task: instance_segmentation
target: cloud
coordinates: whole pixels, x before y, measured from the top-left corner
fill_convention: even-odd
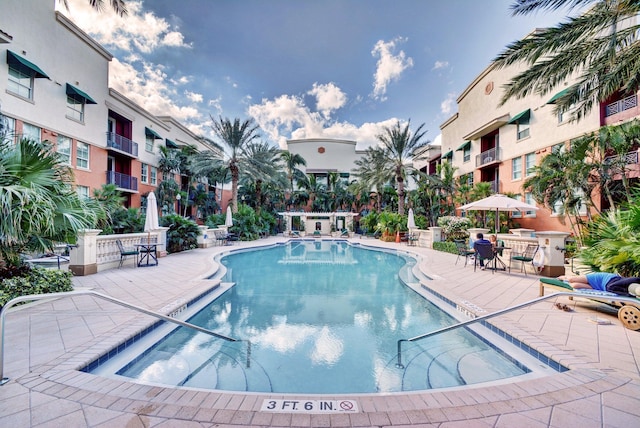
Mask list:
[[[184,93],[188,99],[195,103],[202,103],[203,99],[203,95],[186,90]]]
[[[388,42],[380,40],[375,44],[374,48],[371,52],[372,56],[379,58],[376,65],[376,70],[374,74],[374,87],[372,97],[383,101],[387,98],[385,96],[387,89],[387,85],[392,81],[397,81],[405,70],[413,66],[413,59],[406,56],[405,52],[401,50],[396,54],[394,54],[397,44],[404,42],[406,39],[399,37]]]
[[[327,84],[322,84],[314,83],[313,88],[309,91],[307,93],[316,97],[317,109],[325,118],[329,118],[332,112],[344,106],[347,100],[347,98],[343,91],[333,83],[331,82]]]
[[[448,95],[447,93],[447,98],[441,102],[440,106],[440,110],[443,114],[448,116],[449,115],[453,112],[453,110],[456,105],[456,101],[457,95],[454,93],[449,93]]]
[[[432,70],[436,70],[446,68],[448,68],[449,64],[449,62],[447,61],[436,61],[432,69]]]

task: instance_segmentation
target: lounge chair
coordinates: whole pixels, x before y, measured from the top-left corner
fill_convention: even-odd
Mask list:
[[[582,289],[577,290],[572,287],[567,282],[552,278],[540,278],[539,291],[540,297],[544,296],[545,288],[549,288],[564,292],[574,292],[576,296],[607,304],[618,309],[617,314],[618,318],[625,328],[636,331],[640,329],[640,297],[628,297],[605,291]],[[573,296],[568,297],[573,301]],[[624,301],[619,298],[625,299]]]
[[[476,267],[480,262],[481,259],[484,264],[485,268],[492,267],[488,265],[494,262],[495,256],[495,252],[491,243],[476,242],[474,245],[475,254],[474,267],[474,272],[476,271]],[[493,268],[491,273],[495,273],[495,268]]]
[[[465,267],[468,263],[469,258],[475,254],[475,252],[467,247],[467,245],[465,241],[455,240],[457,241],[454,241],[458,252],[458,256],[455,263],[457,266],[457,263],[460,258],[460,257],[464,257],[464,265]]]
[[[118,268],[121,268],[125,259],[129,256],[134,256],[135,260],[135,266],[139,265],[138,264],[139,250],[133,247],[125,247],[122,242],[119,238],[116,242],[119,249],[120,255],[120,260]]]
[[[342,229],[340,237],[347,237],[347,239],[350,235],[349,236],[349,231],[346,229]]]
[[[313,232],[313,236],[316,237],[321,237],[321,232],[319,230],[316,230]]]
[[[296,230],[293,230],[289,232],[289,236],[291,237],[295,237],[299,238],[301,237],[300,232]]]
[[[518,261],[521,265],[521,272],[525,271],[524,272],[527,277],[526,265],[530,264],[537,274],[537,268],[533,265],[533,261],[535,257],[536,252],[538,251],[539,245],[535,244],[528,244],[524,251],[518,252],[513,251],[511,254],[509,264],[509,273],[511,270],[511,266],[513,261]]]

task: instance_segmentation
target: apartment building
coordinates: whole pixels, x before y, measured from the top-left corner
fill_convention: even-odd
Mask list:
[[[0,58],[7,59],[0,64],[0,85],[5,87],[0,92],[0,120],[8,135],[52,141],[58,152],[64,155],[74,173],[76,189],[80,195],[88,196],[105,184],[114,184],[126,198],[126,207],[140,207],[144,196],[157,188],[163,178],[158,173],[159,146],[178,150],[183,145],[193,145],[199,150],[213,149],[176,120],[167,116],[155,116],[108,86],[110,53],[63,15],[55,10],[55,0],[3,0],[0,4]],[[179,184],[181,177],[174,177]]]

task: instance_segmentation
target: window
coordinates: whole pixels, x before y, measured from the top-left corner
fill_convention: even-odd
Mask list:
[[[150,184],[155,185],[157,184],[157,168],[153,166],[151,166],[150,171]]]
[[[167,171],[163,171],[162,174],[162,181],[166,181],[169,180],[169,173]]]
[[[37,126],[26,123],[23,123],[23,131],[22,138],[23,138],[39,142],[41,141],[41,129]]]
[[[0,115],[0,140],[15,140],[15,119],[6,116]]]
[[[463,162],[467,162],[470,161],[471,157],[471,147],[472,146],[468,145],[464,148],[463,153]]]
[[[90,151],[88,143],[78,142],[76,150],[76,165],[78,168],[89,169],[89,155]]]
[[[525,192],[524,202],[532,205],[536,205],[536,203],[531,192]],[[526,217],[536,217],[536,213],[535,209],[530,211],[526,211],[525,214]]]
[[[522,178],[522,157],[512,158],[512,180],[518,180]]]
[[[154,144],[155,139],[153,135],[146,135],[145,138],[145,150],[148,152],[153,152]]]
[[[71,164],[71,138],[59,135],[57,138],[57,151],[60,156],[62,162],[67,164]]]
[[[67,117],[76,120],[80,122],[84,122],[84,115],[85,101],[80,99],[71,97],[72,96],[67,96],[67,114],[66,112]]]
[[[10,65],[9,66],[9,74],[8,91],[24,98],[33,99],[33,88],[34,78],[33,73],[24,74],[28,70],[19,70]]]
[[[522,212],[518,211],[514,211],[509,214],[511,214],[511,218],[522,218]],[[512,198],[522,202],[522,196],[518,195],[519,196]]]
[[[532,175],[533,175],[534,171],[536,158],[535,157],[535,153],[529,153],[525,155],[525,166],[526,176],[528,177]]]
[[[473,173],[468,173],[467,176],[467,185],[472,187],[474,184],[474,177]]]
[[[524,119],[524,117],[522,120],[517,123],[517,139],[519,140],[528,137],[530,134],[530,129],[529,118]]]
[[[141,166],[141,181],[142,183],[146,183],[148,182],[147,165],[148,164],[142,163]]]
[[[80,185],[76,186],[76,192],[79,198],[84,199],[88,199],[89,197],[89,187],[85,186],[81,186]]]

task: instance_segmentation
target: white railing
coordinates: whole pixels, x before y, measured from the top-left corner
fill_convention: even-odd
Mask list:
[[[607,105],[605,108],[605,117],[608,117],[623,111],[633,108],[637,106],[637,95],[633,95]]]

